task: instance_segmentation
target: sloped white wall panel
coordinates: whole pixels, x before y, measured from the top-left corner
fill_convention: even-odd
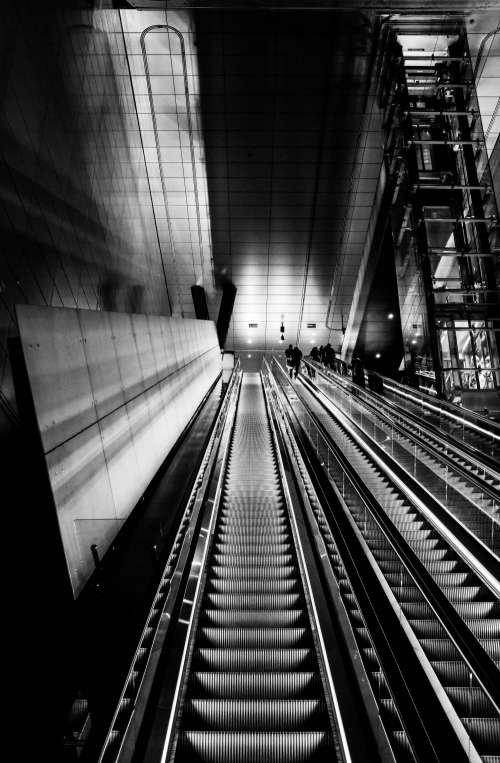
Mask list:
[[[17,309],[22,344],[70,578],[76,597],[94,570],[91,545],[96,544],[101,555],[106,551],[221,370],[221,357],[214,324],[209,321],[19,305]]]
[[[88,374],[82,374],[81,369],[87,366],[77,314],[75,310],[69,311],[66,321],[63,309],[42,310],[34,309],[25,311],[24,323],[27,338],[26,349],[31,362],[36,369],[36,382],[32,387],[33,396],[38,415],[39,426],[44,450],[48,452],[59,444],[72,437],[78,432],[96,422],[97,418]]]
[[[83,345],[97,418],[101,418],[124,404],[124,397],[122,383],[115,346],[112,337],[111,314],[104,313],[102,317],[97,311],[89,310],[81,310],[78,315],[81,331],[86,340]],[[108,339],[103,341],[103,335]]]

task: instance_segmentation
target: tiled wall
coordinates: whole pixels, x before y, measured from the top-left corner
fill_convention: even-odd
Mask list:
[[[77,595],[94,569],[91,546],[97,544],[100,555],[106,551],[221,370],[221,358],[214,322],[98,311],[19,306],[17,310],[22,345],[73,593]]]
[[[15,418],[15,405],[7,347],[8,337],[17,334],[14,305],[18,303],[111,310],[138,313],[171,314],[138,128],[138,120],[124,48],[120,17],[117,11],[52,13],[46,9],[39,13],[16,10],[17,4],[10,4],[2,12],[4,39],[0,96],[1,105],[0,220],[1,249],[0,273],[0,435]]]

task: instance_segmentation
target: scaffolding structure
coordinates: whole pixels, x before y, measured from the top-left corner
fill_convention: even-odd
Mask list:
[[[410,382],[438,396],[457,401],[482,410],[497,406],[500,387],[499,339],[500,327],[499,264],[500,260],[498,214],[466,35],[460,26],[443,23],[433,29],[414,21],[405,25],[390,25],[384,41],[386,52],[381,71],[380,99],[385,108],[386,144],[386,165],[393,191],[390,215],[394,246],[403,338],[405,349],[404,370]]]

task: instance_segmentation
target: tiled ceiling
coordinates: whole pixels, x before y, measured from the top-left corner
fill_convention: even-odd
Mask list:
[[[341,324],[347,320],[381,165],[382,145],[380,122],[369,88],[373,34],[372,20],[358,13],[332,14],[286,13],[196,13],[201,99],[215,269],[233,281],[238,290],[226,346],[238,350],[249,347],[268,350],[279,347],[281,322],[285,327],[285,342],[299,342],[305,347],[330,340],[338,345],[341,339]],[[332,292],[333,300],[328,329],[326,323]]]
[[[376,18],[357,13],[205,12],[189,13],[120,11],[140,128],[140,136],[173,310],[186,315],[192,310],[189,288],[195,282],[206,288],[211,316],[216,318],[217,294],[213,287],[228,278],[238,289],[225,348],[269,350],[280,346],[280,324],[285,325],[285,341],[306,345],[331,342],[339,347],[349,315],[381,167],[383,137],[376,99],[370,89]]]

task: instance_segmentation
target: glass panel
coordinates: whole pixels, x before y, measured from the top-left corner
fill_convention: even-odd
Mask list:
[[[448,330],[444,329],[439,331],[441,344],[442,364],[444,367],[448,367],[452,365],[452,359],[451,355],[449,339],[448,334]]]
[[[425,221],[426,233],[428,245],[432,248],[443,248],[446,246],[447,242],[454,233],[453,229],[454,221],[450,219],[450,222],[445,222],[426,218]],[[440,217],[446,217],[443,213]],[[449,209],[447,216],[449,216]]]
[[[476,373],[472,371],[464,372],[460,373],[461,379],[461,384],[462,388],[466,390],[471,389],[477,389],[477,382]]]
[[[473,367],[472,357],[473,358],[471,339],[471,335],[468,329],[465,331],[456,331],[459,366],[463,368]]]

